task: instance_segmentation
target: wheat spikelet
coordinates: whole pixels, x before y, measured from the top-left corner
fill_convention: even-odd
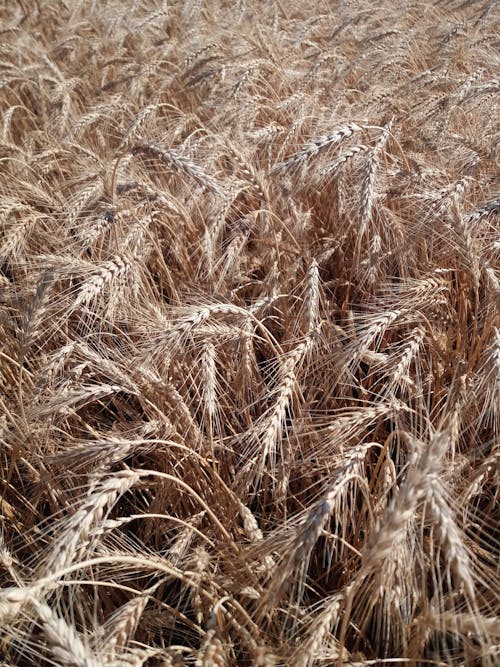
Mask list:
[[[312,625],[313,625],[304,644],[297,650],[292,659],[291,664],[297,667],[308,667],[314,663],[317,655],[319,655],[321,647],[331,628],[338,620],[344,598],[343,594],[335,594],[327,599],[323,604]],[[337,660],[341,652],[345,663],[348,659],[346,651],[341,651],[339,646],[339,654],[331,657]]]
[[[95,274],[83,284],[76,299],[72,305],[72,310],[77,310],[78,308],[86,306],[100,294],[102,290],[109,286],[112,283],[117,284],[119,280],[126,276],[131,269],[129,259],[117,256],[111,260],[100,265]]]
[[[354,344],[350,345],[350,351],[348,355],[348,364],[351,368],[366,357],[367,353],[379,351],[377,349],[371,350],[372,347],[379,348],[383,337],[388,328],[392,326],[394,322],[406,315],[405,310],[396,308],[376,316],[366,328],[366,332],[361,332]]]
[[[318,324],[319,310],[320,282],[319,271],[317,261],[314,259],[308,271],[308,290],[307,331],[310,336]]]
[[[80,507],[60,528],[60,534],[56,537],[44,562],[44,572],[48,574],[52,571],[65,568],[86,551],[89,531],[102,520],[106,507],[111,506],[118,498],[139,481],[140,475],[133,471],[124,471],[102,481],[92,494],[82,503]]]
[[[372,151],[368,155],[367,162],[362,181],[360,225],[357,236],[357,247],[360,249],[369,224],[371,220],[377,193],[376,189],[377,173],[380,160],[382,154],[389,137],[392,125],[392,121],[384,127],[381,135]]]
[[[26,321],[21,339],[21,357],[23,357],[27,350],[39,334],[41,329],[41,323],[44,312],[44,308],[47,304],[49,288],[53,277],[51,273],[47,270],[41,278],[29,308],[26,313]]]
[[[458,529],[452,512],[443,498],[443,491],[434,483],[432,492],[427,495],[429,506],[438,534],[437,539],[443,550],[443,555],[447,562],[449,568],[459,586],[463,586],[470,600],[474,600],[474,586],[469,555],[465,547],[463,538]]]
[[[57,664],[72,667],[99,667],[104,664],[93,656],[82,640],[71,626],[67,624],[65,620],[56,616],[49,606],[44,603],[35,603],[36,612],[42,624],[43,631],[48,644],[49,650]]]
[[[106,639],[105,649],[106,655],[106,662],[112,664],[117,655],[132,638],[135,631],[146,606],[148,602],[148,594],[154,589],[151,589],[144,594],[131,599],[114,613],[108,620],[105,627]]]
[[[409,372],[410,366],[416,359],[420,349],[425,339],[425,330],[417,326],[408,336],[409,341],[403,350],[395,366],[391,367],[391,373],[385,388],[387,394],[393,393],[400,386],[406,390],[412,389],[412,381]]]
[[[370,149],[366,146],[362,144],[350,147],[334,160],[328,163],[322,168],[318,172],[315,178],[318,184],[323,183],[324,181],[336,176],[340,171],[344,167],[356,156],[368,151]]]
[[[366,561],[370,562],[372,556],[378,562],[385,557],[393,544],[395,535],[401,526],[409,520],[419,502],[425,497],[431,476],[436,474],[439,465],[442,461],[444,455],[450,444],[449,439],[443,432],[435,435],[433,439],[422,454],[417,466],[408,477],[403,488],[401,488],[395,501],[389,509],[379,532],[375,537],[376,548],[372,545],[368,545]],[[382,542],[386,547],[381,547]]]
[[[122,96],[118,94],[110,98],[104,103],[96,105],[93,110],[84,115],[75,123],[71,129],[71,138],[78,138],[83,132],[102,118],[106,119],[110,117],[110,113],[122,108],[123,104]]]
[[[302,361],[314,346],[313,339],[309,337],[288,354],[280,366],[279,376],[280,381],[275,391],[277,397],[273,407],[263,417],[258,425],[258,430],[254,435],[254,439],[259,449],[256,463],[251,462],[251,467],[256,469],[254,473],[259,478],[263,475],[266,464],[269,460],[270,469],[274,471],[277,465],[276,454],[276,448],[281,439],[283,423],[292,398],[294,389],[297,381],[296,377]],[[286,474],[282,465],[281,485],[286,485]],[[244,470],[248,470],[248,465]]]
[[[310,158],[333,146],[339,146],[356,132],[362,131],[364,127],[355,123],[348,123],[337,130],[327,135],[320,136],[304,146],[300,151],[283,162],[275,166],[272,173],[278,173],[284,171],[293,171],[304,166]]]
[[[0,618],[4,624],[15,618],[20,613],[24,606],[30,603],[32,599],[32,592],[29,588],[9,587],[5,587],[0,592]]]
[[[208,189],[215,194],[221,194],[221,188],[218,182],[204,169],[190,160],[174,149],[167,149],[161,145],[153,144],[137,145],[133,150],[134,155],[141,154],[150,155],[155,158],[168,165],[176,171],[190,177],[201,186]]]
[[[200,652],[196,661],[196,667],[207,667],[211,666],[216,667],[225,667],[227,664],[223,647],[221,640],[217,636],[216,630],[212,629],[207,631],[201,645]]]
[[[209,273],[214,266],[215,254],[216,248],[225,225],[228,213],[241,190],[239,184],[229,188],[228,194],[224,197],[221,205],[217,208],[206,234],[207,254],[206,262]]]
[[[67,415],[85,405],[122,391],[122,387],[118,385],[111,385],[102,383],[98,385],[81,385],[76,388],[64,388],[43,404],[34,406],[33,411],[38,418],[56,414]]]

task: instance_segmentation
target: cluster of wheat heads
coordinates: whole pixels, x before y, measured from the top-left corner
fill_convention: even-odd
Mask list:
[[[2,666],[230,666],[493,665],[500,655],[498,489],[500,406],[500,359],[497,123],[498,25],[495,2],[248,1],[29,2],[11,0],[1,7],[0,86],[0,456],[0,653]]]

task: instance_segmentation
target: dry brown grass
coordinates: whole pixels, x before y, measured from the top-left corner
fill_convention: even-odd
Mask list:
[[[46,2],[11,1],[0,7],[0,661],[2,665],[316,667],[333,665],[492,666],[500,660],[499,548],[500,322],[498,134],[498,6],[492,0],[395,3],[265,0],[160,2],[50,0]]]

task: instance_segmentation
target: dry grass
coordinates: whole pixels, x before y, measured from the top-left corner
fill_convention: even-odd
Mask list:
[[[500,321],[498,136],[498,6],[490,0],[404,3],[263,1],[25,2],[12,0],[1,5],[0,88],[0,661],[2,666],[279,666],[380,665],[493,666],[500,659],[499,548]]]

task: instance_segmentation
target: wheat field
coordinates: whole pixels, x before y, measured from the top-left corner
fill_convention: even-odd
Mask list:
[[[496,1],[242,0],[141,0],[8,0],[0,9],[0,667],[212,667],[494,666],[500,659],[499,495],[500,431],[499,35],[500,13]]]

